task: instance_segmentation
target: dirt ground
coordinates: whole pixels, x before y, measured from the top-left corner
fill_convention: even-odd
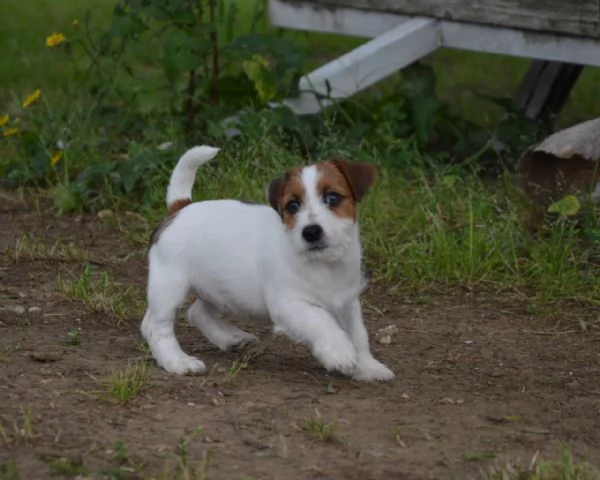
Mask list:
[[[210,375],[198,377],[171,376],[148,361],[148,382],[138,395],[122,405],[107,395],[107,381],[112,373],[146,357],[138,328],[140,318],[117,319],[66,297],[57,287],[57,277],[82,273],[82,262],[54,254],[51,245],[67,245],[86,252],[97,271],[108,270],[121,285],[137,287],[143,300],[146,270],[144,244],[132,241],[133,228],[99,219],[96,215],[56,217],[42,199],[35,206],[8,192],[0,193],[0,479],[35,479],[71,477],[88,478],[325,479],[476,479],[494,465],[520,459],[526,463],[539,451],[542,458],[557,458],[563,441],[576,456],[600,465],[600,329],[580,329],[578,324],[528,316],[520,305],[475,298],[467,292],[445,297],[407,298],[390,294],[384,286],[370,286],[365,299],[365,313],[375,355],[398,374],[389,384],[364,384],[325,373],[305,349],[278,338],[244,364],[244,352],[222,353],[211,345],[197,332],[181,324],[178,335],[185,350],[199,356],[213,369]],[[23,234],[33,234],[49,247],[15,259],[14,248]],[[374,333],[392,324],[399,329],[388,346],[377,342]],[[269,339],[268,324],[248,328]],[[65,342],[74,330],[78,341]],[[316,411],[324,421],[320,429]]]

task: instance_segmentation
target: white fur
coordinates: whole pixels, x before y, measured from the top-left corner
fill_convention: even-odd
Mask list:
[[[361,270],[361,250],[358,227],[355,222],[337,217],[320,199],[317,192],[318,170],[312,166],[303,169],[301,175],[307,193],[292,230],[288,229],[274,209],[264,205],[250,205],[234,200],[214,200],[191,204],[179,212],[149,252],[148,309],[140,327],[156,361],[169,372],[183,374],[204,372],[207,368],[203,362],[184,353],[174,335],[175,312],[191,291],[199,297],[188,311],[188,318],[210,341],[223,350],[254,341],[256,337],[226,322],[222,317],[228,312],[272,319],[275,331],[308,345],[314,355],[328,371],[335,370],[363,381],[383,381],[392,379],[394,374],[371,355],[358,297],[365,285]],[[196,168],[217,153],[209,147],[196,147],[185,153],[173,172],[167,200],[169,205],[176,199],[189,198]],[[324,231],[324,249],[312,252],[301,236],[302,227],[319,223]]]
[[[193,186],[196,172],[199,167],[213,159],[220,150],[217,148],[206,146],[196,146],[184,153],[173,172],[171,177],[166,196],[167,206],[169,206],[177,200],[186,199],[191,199]]]

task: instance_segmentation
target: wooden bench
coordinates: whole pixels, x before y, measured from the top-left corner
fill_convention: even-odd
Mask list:
[[[531,118],[550,113],[558,113],[584,66],[600,66],[600,0],[312,0],[268,0],[271,24],[282,27],[371,38],[366,43],[304,76],[300,81],[301,96],[282,102],[299,114],[315,113],[331,104],[332,100],[345,98],[369,86],[440,48],[451,48],[516,56],[532,59],[532,64],[515,96],[515,102]]]

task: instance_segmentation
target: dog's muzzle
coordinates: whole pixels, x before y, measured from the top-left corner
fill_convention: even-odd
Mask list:
[[[312,224],[304,227],[302,231],[302,237],[309,245],[309,251],[321,250],[325,248],[326,246],[324,242],[324,233],[323,229],[320,225],[316,224]]]

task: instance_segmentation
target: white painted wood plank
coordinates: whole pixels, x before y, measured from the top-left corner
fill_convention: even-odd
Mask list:
[[[364,89],[434,51],[440,46],[439,21],[428,18],[415,18],[390,30],[339,58],[334,60],[301,78],[299,85],[301,95],[297,98],[284,100],[284,104],[298,114],[307,114],[314,113],[331,104],[332,100],[322,99],[323,96],[335,99],[346,98]]]

